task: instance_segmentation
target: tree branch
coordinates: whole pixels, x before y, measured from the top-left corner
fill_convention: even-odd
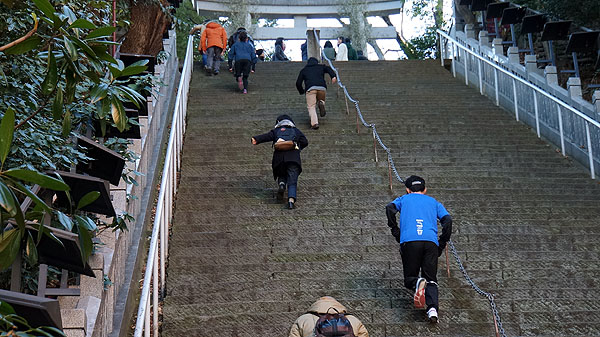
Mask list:
[[[23,42],[33,35],[37,30],[38,26],[38,21],[37,17],[33,16],[34,18],[34,28],[31,30],[24,36],[16,40],[5,45],[0,47],[0,52],[19,44]]]

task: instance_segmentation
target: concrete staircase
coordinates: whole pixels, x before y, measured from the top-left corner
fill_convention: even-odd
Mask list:
[[[328,92],[328,115],[320,120],[320,130],[310,130],[303,96],[298,95],[294,85],[301,63],[262,63],[250,77],[249,95],[239,94],[235,81],[226,71],[215,77],[207,77],[197,68],[192,84],[180,187],[170,246],[167,292],[164,307],[163,336],[249,336],[287,336],[291,324],[318,296],[332,295],[365,323],[372,337],[429,335],[450,336],[491,336],[495,333],[489,302],[469,287],[454,262],[450,260],[451,277],[446,276],[444,258],[440,259],[440,324],[428,324],[423,310],[413,310],[410,292],[403,287],[399,250],[386,225],[384,206],[405,189],[394,179],[394,193],[389,193],[386,154],[378,148],[380,163],[374,161],[371,130],[362,127],[357,135],[355,110],[346,115],[343,93],[331,85]],[[375,123],[385,143],[391,148],[400,175],[421,174],[427,181],[430,194],[445,204],[455,221],[453,240],[471,277],[484,290],[493,292],[508,336],[600,336],[599,302],[600,277],[600,187],[582,167],[568,159],[490,101],[451,76],[437,61],[403,61],[399,62],[350,62],[339,64],[341,76],[369,122]],[[303,172],[300,177],[297,210],[288,210],[275,200],[275,186],[270,167],[272,149],[269,144],[250,145],[251,136],[268,131],[280,113],[290,114],[311,143],[303,152]]]

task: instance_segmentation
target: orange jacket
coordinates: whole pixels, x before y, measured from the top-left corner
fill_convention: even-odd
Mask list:
[[[215,22],[211,22],[206,25],[206,29],[202,32],[200,45],[204,53],[207,49],[207,48],[215,46],[225,50],[227,43],[227,34],[224,28],[219,24]]]

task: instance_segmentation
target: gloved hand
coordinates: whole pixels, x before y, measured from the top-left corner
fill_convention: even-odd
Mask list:
[[[399,244],[400,241],[400,231],[398,227],[390,227],[390,228],[391,233]]]
[[[446,247],[446,242],[440,242],[438,248],[438,257],[440,257],[444,251],[444,250]]]

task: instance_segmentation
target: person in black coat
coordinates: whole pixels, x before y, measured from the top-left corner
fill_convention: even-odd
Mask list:
[[[310,117],[312,129],[318,129],[319,126],[316,111],[316,107],[318,103],[321,118],[324,117],[326,113],[325,107],[326,89],[327,88],[324,76],[327,73],[331,77],[332,83],[336,83],[336,74],[332,68],[319,62],[316,58],[312,57],[307,61],[307,64],[300,72],[297,79],[296,84],[297,89],[300,94],[306,94],[306,99],[308,111]]]
[[[273,145],[280,140],[292,140],[295,144],[294,148],[286,151],[275,150],[273,154],[272,165],[274,178],[278,181],[278,199],[282,199],[287,185],[288,195],[288,208],[293,210],[297,197],[297,181],[302,169],[300,151],[308,146],[308,140],[300,130],[296,128],[292,119],[287,115],[281,115],[277,117],[275,126],[270,132],[252,137],[252,144],[255,145],[265,142],[271,141]]]

